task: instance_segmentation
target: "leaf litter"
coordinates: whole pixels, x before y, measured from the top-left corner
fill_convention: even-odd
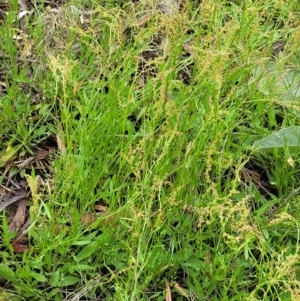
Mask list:
[[[25,180],[27,173],[34,170],[36,175],[35,180],[39,182],[43,178],[45,182],[50,181],[53,176],[53,171],[52,162],[54,159],[53,153],[57,150],[57,146],[53,142],[54,138],[49,137],[42,126],[36,132],[40,132],[40,139],[36,139],[35,143],[29,147],[25,147],[14,144],[10,145],[4,150],[0,148],[0,170],[2,178],[1,182],[0,199],[0,212],[5,210],[5,214],[7,218],[9,233],[16,233],[16,236],[10,242],[15,253],[19,254],[30,250],[27,228],[32,224],[29,217],[29,209],[32,205],[32,197],[39,193],[40,185],[37,185],[38,190],[33,192],[28,189],[28,184]],[[14,29],[15,34],[14,40],[19,51],[17,60],[18,64],[23,62],[27,64],[34,64],[36,60],[33,53],[34,42],[30,37],[27,26],[31,21],[34,13],[40,4],[54,8],[66,1],[37,1],[34,3],[31,1],[18,0],[19,10],[15,16],[14,23],[17,25]],[[21,83],[20,87],[26,94],[30,94],[32,100],[32,104],[39,108],[39,105],[42,101],[41,96],[43,93],[38,86],[35,87],[27,83]],[[9,86],[14,84],[13,79],[9,77],[10,72],[4,68],[0,70],[0,97],[6,97]],[[0,23],[6,20],[7,14],[6,12],[11,9],[9,1],[2,1],[0,4]],[[35,121],[38,125],[40,117],[38,113],[35,117]],[[2,142],[5,146],[5,134],[2,132]],[[14,104],[11,109],[15,111]],[[30,72],[26,76],[30,78]],[[0,57],[4,56],[0,52]]]

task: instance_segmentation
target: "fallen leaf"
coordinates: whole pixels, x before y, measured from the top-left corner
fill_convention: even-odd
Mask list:
[[[20,11],[27,10],[28,10],[28,8],[25,1],[22,0],[18,0],[18,4],[19,4]]]
[[[97,216],[94,214],[85,214],[81,216],[80,223],[84,226],[89,226],[97,220]]]
[[[25,10],[20,12],[19,13],[17,17],[18,19],[22,19],[23,17],[27,15],[31,15],[33,12],[33,10],[27,11],[29,10]]]
[[[291,156],[290,155],[287,159],[287,163],[292,167],[294,167],[295,162]]]
[[[101,219],[100,226],[104,226],[106,227],[110,226],[115,228],[120,221],[120,212],[112,213],[107,211],[99,214],[89,213],[82,215],[80,221],[83,226],[89,226],[94,223],[97,219]]]
[[[101,215],[102,220],[101,223],[101,224],[107,227],[107,226],[111,226],[111,227],[115,228],[120,221],[121,216],[120,212],[113,213],[109,212],[106,212]]]
[[[25,199],[23,199],[19,201],[18,207],[15,215],[12,221],[10,222],[9,227],[9,232],[12,232],[20,230],[21,226],[24,224],[26,212],[26,204],[27,200]]]
[[[24,236],[20,236],[22,237],[17,238],[12,241],[12,243],[16,243],[24,245],[28,245],[29,240],[28,237]]]
[[[7,207],[14,203],[23,199],[27,197],[29,193],[25,190],[23,189],[19,189],[21,190],[16,191],[16,195],[10,198],[4,202],[0,202],[0,212],[6,208]]]
[[[24,38],[22,36],[18,35],[13,35],[13,39],[16,40],[21,40]]]
[[[15,253],[20,254],[30,251],[28,238],[26,237],[21,237],[17,239],[11,241],[11,244]]]
[[[60,152],[61,151],[62,153],[66,152],[66,147],[63,142],[59,134],[56,134],[57,145]]]
[[[17,165],[19,169],[22,169],[30,164],[34,159],[34,157],[30,157],[25,160],[17,164],[16,167]]]
[[[102,205],[95,205],[95,209],[101,212],[107,212],[107,210],[108,210],[106,206]]]
[[[30,217],[28,217],[24,224],[23,224],[21,228],[18,232],[16,239],[20,239],[21,238],[25,235],[27,235],[26,232],[26,231],[31,224],[31,220]]]
[[[22,253],[30,251],[30,248],[28,246],[19,244],[15,244],[11,247],[13,247],[15,253],[19,254],[23,254]]]
[[[186,157],[190,152],[194,146],[194,141],[190,141],[187,146],[185,156]]]
[[[205,263],[208,265],[210,265],[212,262],[212,256],[210,252],[206,252],[204,259]]]
[[[260,184],[261,176],[262,175],[257,172],[252,170],[246,169],[248,168],[243,167],[242,170],[242,174],[246,183],[251,183],[249,182],[253,181],[257,184]]]
[[[37,163],[41,160],[45,159],[49,155],[49,151],[38,151],[36,155],[34,157],[30,157],[24,160],[18,161],[10,161],[5,164],[5,169],[4,174],[7,174],[11,167],[17,166],[20,169],[22,169],[33,163]]]
[[[166,282],[166,301],[172,301],[171,292],[170,287],[168,282]]]
[[[189,298],[189,297],[187,293],[185,291],[178,283],[174,281],[174,287],[178,292],[179,294],[187,298],[188,300]]]
[[[61,233],[62,229],[63,228],[59,225],[58,225],[54,227],[54,233],[58,235],[59,234]]]

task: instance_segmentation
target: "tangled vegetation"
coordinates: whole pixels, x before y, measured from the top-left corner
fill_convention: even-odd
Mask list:
[[[300,173],[299,145],[300,83],[300,4],[298,0],[177,0],[95,1],[70,0],[66,1],[1,1],[0,6],[0,32],[2,39],[0,47],[0,137],[1,223],[0,300],[120,300],[198,300],[202,301],[231,300],[300,300],[299,246],[300,234]]]

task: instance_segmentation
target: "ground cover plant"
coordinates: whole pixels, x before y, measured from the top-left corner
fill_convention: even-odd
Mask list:
[[[0,223],[1,227],[0,300],[300,300],[299,244],[300,127],[299,123],[300,73],[300,2],[295,0],[244,0],[94,1],[0,1],[0,98]]]

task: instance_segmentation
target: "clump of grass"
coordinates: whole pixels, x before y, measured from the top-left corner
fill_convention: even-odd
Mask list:
[[[90,300],[166,300],[166,281],[175,300],[298,300],[300,289],[298,262],[299,235],[298,170],[299,160],[294,155],[292,167],[277,154],[259,155],[251,153],[251,144],[276,129],[299,123],[287,104],[257,89],[258,80],[253,79],[253,70],[267,60],[272,60],[272,45],[279,39],[289,40],[275,63],[284,65],[292,62],[299,51],[298,1],[211,1],[182,1],[166,15],[167,8],[150,1],[104,5],[92,1],[87,8],[83,1],[70,2],[55,9],[36,7],[37,14],[29,23],[27,40],[31,43],[32,61],[16,62],[15,57],[20,51],[12,33],[16,31],[14,22],[9,21],[0,30],[5,38],[0,51],[6,51],[4,75],[8,86],[7,93],[0,105],[1,146],[3,152],[9,146],[26,152],[58,132],[67,150],[53,161],[54,174],[52,192],[39,198],[40,207],[32,216],[32,225],[28,230],[33,246],[29,253],[15,255],[11,249],[3,251],[0,275],[11,284],[11,298],[41,300],[78,300],[81,295]],[[109,211],[87,225],[82,223],[82,215],[94,213],[98,202],[105,204]],[[257,183],[243,172],[250,166],[264,178]],[[3,246],[9,240],[6,221],[3,216]],[[27,94],[19,87],[24,81],[31,88]],[[35,103],[31,96],[40,94],[41,98]]]

